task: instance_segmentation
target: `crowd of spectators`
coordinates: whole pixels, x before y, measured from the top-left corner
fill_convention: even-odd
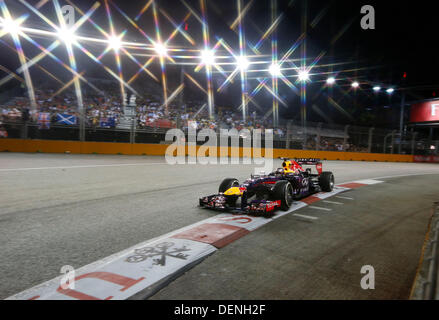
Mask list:
[[[251,112],[244,122],[241,112],[235,108],[229,107],[215,106],[215,116],[210,118],[206,104],[199,101],[187,101],[183,103],[172,102],[168,105],[167,114],[164,105],[160,103],[159,98],[150,95],[142,98],[127,96],[125,102],[125,107],[131,108],[135,117],[136,129],[157,128],[179,128],[185,130],[190,126],[198,130],[207,128],[216,130],[221,129],[230,129],[234,128],[238,130],[246,129],[250,130],[257,129],[272,129],[276,138],[285,138],[287,131],[286,125],[273,128],[271,117],[265,118],[258,115],[256,111]],[[31,111],[29,100],[25,98],[16,98],[4,105],[0,105],[0,137],[7,137],[7,132],[2,123],[25,122],[37,124],[40,120],[39,115],[44,113],[50,125],[73,125],[78,124],[79,115],[77,105],[77,99],[74,92],[70,91],[58,93],[51,89],[38,89],[35,93],[37,107],[35,111]],[[94,128],[111,128],[118,127],[123,121],[126,110],[120,96],[119,88],[108,86],[102,90],[104,94],[84,93],[83,100],[85,120],[86,126]],[[366,152],[365,148],[361,148],[350,144],[339,138],[321,137],[319,149],[329,151],[349,151]],[[306,148],[310,150],[317,150],[317,137],[310,136],[307,140]]]
[[[187,129],[189,125],[195,126],[197,130],[208,128],[216,130],[222,128],[228,129],[235,128],[239,131],[245,128],[250,130],[255,129],[273,129],[271,120],[258,117],[255,112],[250,115],[247,120],[243,122],[241,112],[229,107],[216,107],[214,118],[209,117],[207,105],[198,101],[190,101],[183,104],[177,103],[168,103],[167,114],[165,107],[159,100],[152,97],[137,98],[133,99],[128,95],[125,99],[125,107],[134,109],[136,128],[141,129],[152,127],[159,127],[164,123],[166,128],[175,127]],[[20,122],[27,121],[33,123],[38,123],[40,114],[47,114],[46,120],[51,124],[68,125],[78,124],[79,115],[77,105],[77,99],[74,92],[57,93],[52,89],[42,90],[35,90],[36,106],[36,111],[31,111],[29,99],[25,98],[15,98],[0,107],[0,121],[7,122]],[[110,94],[117,91],[109,90],[104,95],[90,94],[84,94],[82,98],[84,108],[85,122],[87,126],[96,128],[101,127],[110,128],[118,126],[124,117],[124,106],[120,94]],[[274,129],[276,135],[284,136],[286,132],[286,127],[278,127]]]
[[[349,139],[345,140],[346,139],[335,137],[329,137],[321,136],[319,142],[317,136],[312,136],[307,138],[307,144],[306,148],[309,150],[333,151],[346,152],[368,152],[368,148],[363,146],[359,146],[349,143]]]

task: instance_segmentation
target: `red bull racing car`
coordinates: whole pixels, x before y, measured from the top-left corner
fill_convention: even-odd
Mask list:
[[[227,178],[223,180],[219,187],[219,193],[215,195],[206,196],[199,199],[199,205],[202,207],[221,211],[242,212],[253,214],[266,214],[272,212],[276,209],[288,210],[294,201],[319,192],[329,192],[333,190],[334,184],[334,176],[332,172],[323,172],[320,159],[296,159],[292,160],[285,158],[280,158],[283,160],[282,167],[269,174],[253,175],[241,184],[234,178]],[[304,168],[305,165],[315,165],[317,173],[313,173],[311,168]]]

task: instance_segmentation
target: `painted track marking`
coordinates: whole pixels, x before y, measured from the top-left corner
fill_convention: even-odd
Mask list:
[[[353,200],[355,199],[351,197],[341,196],[334,196],[337,198],[348,200]]]
[[[332,211],[332,209],[320,207],[314,206],[308,206],[309,208],[325,211]]]
[[[40,170],[62,169],[68,169],[89,168],[110,167],[115,167],[134,166],[163,165],[167,165],[167,163],[130,163],[128,164],[106,164],[92,165],[70,166],[45,167],[36,167],[22,168],[18,168],[0,169],[0,172],[23,171]]]
[[[183,231],[189,231],[195,227],[208,223],[225,223],[245,230],[240,231],[247,233],[257,229],[275,219],[307,206],[305,202],[299,201],[289,210],[285,212],[280,212],[273,217],[268,219],[253,217],[249,217],[245,215],[238,216],[231,214],[221,214],[198,222],[177,231],[171,232],[154,240],[145,242],[145,247],[137,245],[130,250],[124,250],[124,254],[121,252],[93,263],[78,270],[79,277],[95,279],[95,284],[91,285],[87,280],[80,283],[83,291],[93,293],[92,297],[119,299],[126,299],[155,284],[160,284],[160,280],[175,274],[180,270],[184,270],[188,266],[215,252],[220,246],[216,247],[201,241],[172,237]],[[53,292],[59,285],[59,277],[58,277],[10,297],[7,299],[31,299],[38,295],[40,299],[59,297],[59,291]],[[101,282],[105,277],[105,281],[124,285],[127,280],[132,288],[127,291],[119,290],[120,288],[112,289],[107,286],[96,286],[96,279]],[[318,195],[317,199],[322,200],[348,190],[350,190],[336,185],[333,192]],[[143,277],[146,269],[141,263],[150,263],[146,265],[147,269],[158,268],[157,265],[162,266],[168,265],[167,270],[150,273],[148,278]],[[317,220],[318,218],[306,215],[294,214],[298,218]],[[331,209],[312,206],[308,207],[325,211],[332,211]],[[235,221],[239,217],[249,219],[249,222]],[[66,293],[72,297],[79,292]],[[163,255],[155,260],[152,256]],[[370,184],[378,182],[368,180]],[[227,244],[237,239],[233,239],[225,244]],[[192,256],[187,253],[192,251]],[[135,164],[123,164],[127,165],[137,165]],[[197,236],[204,235],[196,233]],[[178,250],[183,251],[178,254]],[[185,263],[185,259],[190,259]],[[112,275],[108,279],[108,274]]]
[[[322,202],[330,204],[343,205],[343,203],[334,201],[322,200]]]
[[[293,216],[306,219],[314,220],[318,220],[319,218],[311,216],[299,214],[293,214]]]

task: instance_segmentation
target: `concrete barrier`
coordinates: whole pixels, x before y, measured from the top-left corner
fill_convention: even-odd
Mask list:
[[[136,155],[150,155],[161,156],[165,155],[168,145],[158,144],[139,144],[99,142],[60,141],[56,140],[34,140],[12,139],[0,139],[0,152],[29,152],[58,153],[64,153],[68,152],[78,154],[113,154]],[[306,158],[319,158],[323,160],[365,161],[394,162],[413,162],[415,158],[411,155],[383,154],[347,152],[323,151],[299,150],[273,149],[273,157]],[[247,148],[239,148],[238,152],[240,157],[247,157],[251,155],[251,150]],[[217,147],[217,155],[220,155],[221,149],[229,156],[233,156],[232,147],[224,148]],[[185,150],[187,156],[189,151],[186,145]],[[260,155],[265,156],[263,148]],[[197,146],[195,150],[199,151],[200,146]]]

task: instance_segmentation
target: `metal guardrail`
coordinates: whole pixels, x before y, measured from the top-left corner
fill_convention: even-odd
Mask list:
[[[412,293],[412,300],[439,300],[439,202],[435,202],[433,209],[433,213],[428,236],[428,241],[424,247],[424,256]]]
[[[426,280],[424,284],[424,291],[423,300],[439,300],[439,256],[438,252],[439,230],[439,202],[436,202],[435,204],[430,233],[432,237],[429,241],[430,241],[430,255],[428,258],[429,264],[428,275]]]

